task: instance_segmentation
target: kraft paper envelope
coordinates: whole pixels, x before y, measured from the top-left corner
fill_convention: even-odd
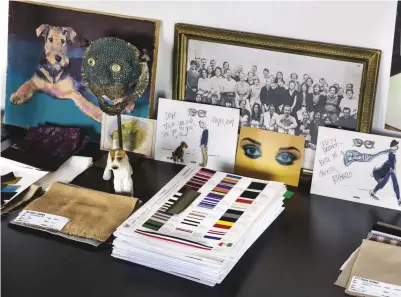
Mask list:
[[[359,247],[351,257],[348,262],[347,266],[345,268],[341,273],[335,283],[335,285],[345,288],[346,288],[347,284],[351,274],[352,269],[357,258],[359,253],[360,248]]]
[[[360,277],[366,279],[386,283],[392,285],[401,286],[401,247],[368,240],[363,240],[350,275],[345,293],[354,296],[379,296],[377,295],[372,295],[357,293],[348,290],[354,276]]]

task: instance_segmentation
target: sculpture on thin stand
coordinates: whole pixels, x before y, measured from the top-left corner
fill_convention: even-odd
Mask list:
[[[116,193],[133,196],[132,168],[129,162],[129,158],[123,149],[121,119],[121,112],[131,112],[135,109],[135,101],[143,95],[148,86],[149,80],[149,73],[148,64],[149,58],[145,49],[141,55],[136,47],[125,41],[114,37],[106,37],[93,41],[85,51],[82,63],[82,72],[84,80],[88,88],[98,99],[100,108],[107,114],[112,116],[116,115],[118,126],[118,140],[113,140],[113,150],[109,151],[107,165],[102,179],[109,180],[111,177],[111,171],[113,171],[114,179],[114,188]]]

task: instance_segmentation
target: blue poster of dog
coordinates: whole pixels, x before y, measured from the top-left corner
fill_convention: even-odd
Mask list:
[[[94,142],[100,140],[102,113],[99,107],[97,98],[87,89],[82,79],[81,68],[83,54],[91,41],[108,36],[117,37],[131,43],[141,50],[147,50],[150,58],[149,66],[150,78],[148,87],[143,96],[136,101],[135,108],[125,113],[140,117],[149,117],[151,109],[156,61],[152,58],[157,56],[158,32],[159,25],[158,21],[114,16],[89,12],[78,11],[40,4],[9,1],[9,12],[8,61],[6,88],[6,101],[4,122],[8,124],[27,127],[49,124],[78,127],[84,128]]]

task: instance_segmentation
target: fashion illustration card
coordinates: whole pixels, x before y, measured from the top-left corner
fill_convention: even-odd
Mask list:
[[[305,138],[301,136],[294,136],[287,134],[276,133],[271,131],[261,130],[256,128],[242,127],[238,143],[236,158],[235,173],[256,178],[274,181],[281,181],[288,185],[297,186],[299,182],[303,156],[304,156]]]
[[[167,162],[182,164],[196,164],[211,169],[232,172],[234,168],[235,156],[235,151],[237,143],[239,123],[239,110],[235,109],[196,103],[166,99],[159,99],[155,151],[155,159]]]
[[[401,162],[397,162],[397,158],[401,158],[401,153],[399,149],[401,139],[395,138],[334,129],[324,127],[320,127],[319,130],[311,193],[341,199],[383,207],[401,210],[401,206],[399,184],[401,180]]]

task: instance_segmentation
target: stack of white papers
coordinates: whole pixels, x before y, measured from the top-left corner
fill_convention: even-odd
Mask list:
[[[283,210],[283,195],[287,190],[283,183],[258,180],[227,173],[209,170],[194,166],[187,166],[152,198],[120,226],[114,234],[116,238],[113,243],[113,249],[112,256],[179,276],[211,286],[222,282],[227,275],[247,250],[277,217]]]

